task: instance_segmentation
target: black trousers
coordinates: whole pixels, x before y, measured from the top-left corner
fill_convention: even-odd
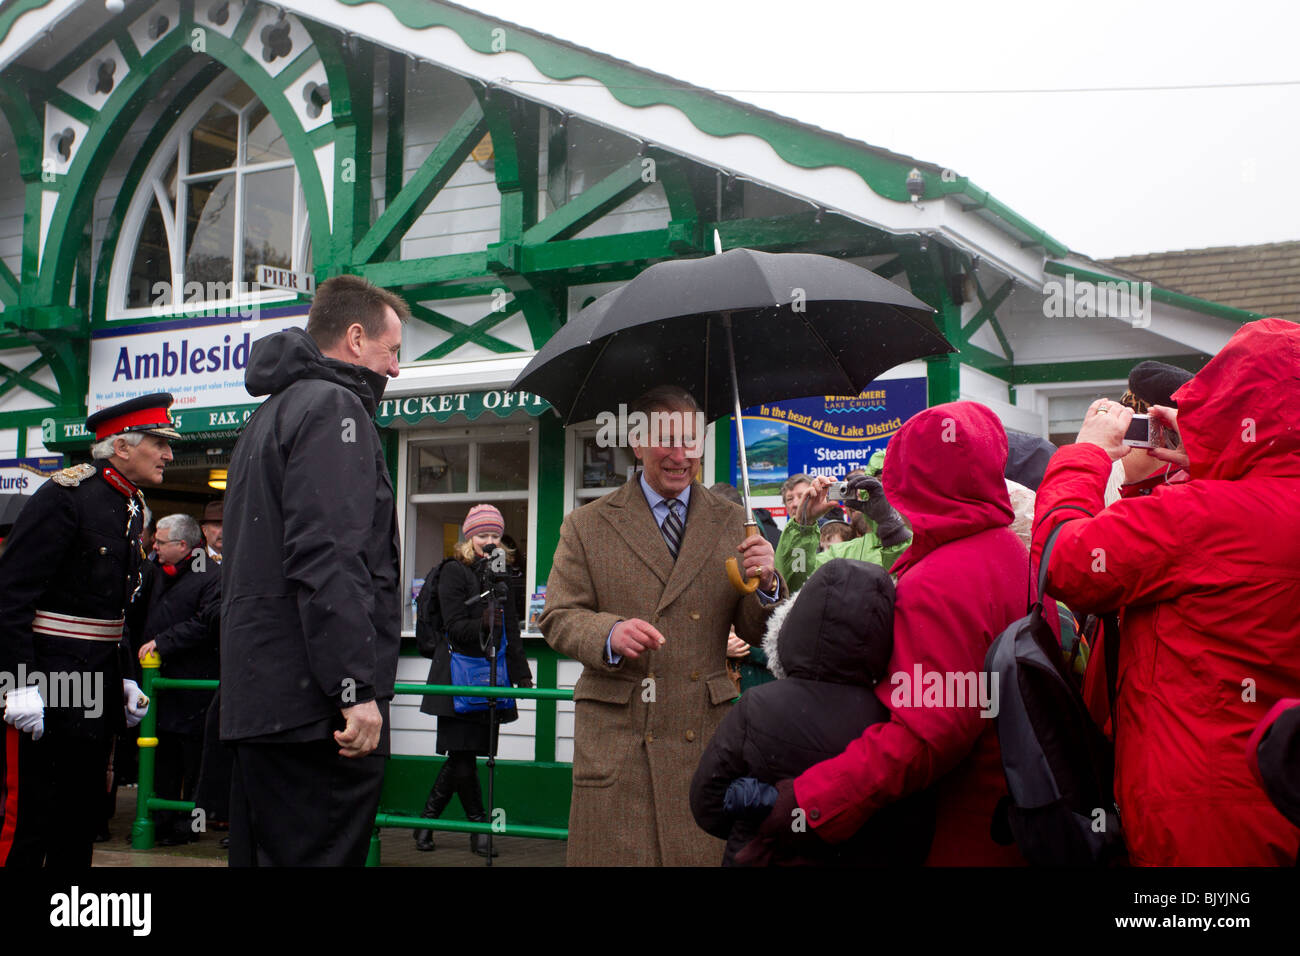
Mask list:
[[[376,754],[360,758],[341,757],[333,739],[304,743],[235,743],[230,806],[230,866],[363,866],[367,855],[383,781],[386,757]]]
[[[205,725],[201,759],[197,785],[194,795],[195,804],[204,810],[209,824],[216,822],[226,824],[230,817],[229,799],[232,785],[233,745],[220,740],[220,690],[218,689],[208,710]]]
[[[7,867],[89,868],[92,859],[94,837],[100,822],[107,779],[110,740],[81,738],[48,732],[34,743],[30,735],[7,725],[4,729],[3,768],[3,821],[0,825],[0,862]]]
[[[190,801],[194,798],[203,747],[202,732],[190,734],[159,731],[159,745],[156,750],[155,779],[155,791],[160,798]],[[193,833],[193,818],[190,814],[177,811],[158,811],[156,818],[158,835],[189,836]]]

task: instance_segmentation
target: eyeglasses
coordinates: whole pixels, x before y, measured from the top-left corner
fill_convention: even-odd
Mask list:
[[[155,537],[154,542],[155,547],[163,546],[175,543],[183,544],[184,543],[182,539],[162,539]]]

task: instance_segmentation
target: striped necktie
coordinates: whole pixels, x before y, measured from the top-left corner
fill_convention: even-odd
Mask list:
[[[678,554],[684,532],[684,524],[678,512],[682,502],[674,498],[664,501],[668,508],[668,515],[661,526],[661,532],[675,561]]]

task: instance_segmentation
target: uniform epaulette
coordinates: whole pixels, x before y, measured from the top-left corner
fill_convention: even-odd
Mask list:
[[[95,466],[84,463],[65,468],[50,477],[54,482],[65,487],[76,487],[83,481],[96,474]]]

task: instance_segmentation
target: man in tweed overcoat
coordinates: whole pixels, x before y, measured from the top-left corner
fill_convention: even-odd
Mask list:
[[[786,591],[774,568],[772,546],[759,534],[743,539],[743,509],[713,494],[693,479],[702,453],[702,421],[696,421],[694,399],[679,389],[659,388],[632,406],[632,412],[682,411],[682,427],[651,435],[649,443],[630,441],[644,472],[616,491],[570,513],[564,521],[547,588],[547,604],[539,625],[551,646],[585,665],[575,689],[575,732],[568,864],[573,865],[720,865],[724,844],[696,826],[689,807],[689,784],[703,750],[737,694],[724,665],[730,626],[746,641],[760,642],[770,603]],[[727,557],[737,557],[746,575],[760,577],[760,592],[744,596],[733,588],[723,567]],[[671,511],[685,525],[662,529]],[[668,542],[678,540],[676,560]]]

